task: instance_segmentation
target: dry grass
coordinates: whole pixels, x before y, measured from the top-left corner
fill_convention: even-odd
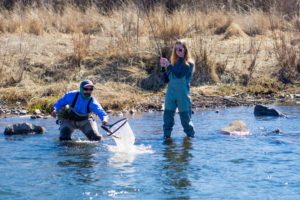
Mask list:
[[[261,35],[266,33],[266,31],[271,29],[270,19],[268,14],[261,11],[257,11],[255,10],[251,12],[246,14],[236,14],[234,17],[236,22],[247,35],[250,36]]]
[[[229,39],[233,37],[247,37],[247,35],[245,33],[238,24],[234,23],[231,23],[226,30],[224,37],[224,39]]]
[[[207,8],[208,13],[193,7],[179,7],[171,12],[162,6],[155,6],[146,13],[135,4],[129,4],[118,9],[113,9],[108,13],[102,14],[95,6],[87,8],[85,12],[75,7],[68,6],[60,14],[49,8],[28,8],[24,9],[16,8],[10,12],[4,11],[0,13],[0,34],[1,44],[5,44],[4,40],[11,40],[14,51],[2,45],[0,65],[0,86],[8,88],[1,98],[29,103],[32,108],[43,105],[48,105],[47,97],[56,98],[64,92],[52,82],[67,84],[63,81],[78,81],[84,78],[90,78],[104,85],[98,88],[96,92],[106,108],[121,109],[130,109],[135,105],[146,104],[145,100],[150,94],[136,87],[145,79],[152,80],[150,88],[158,82],[159,76],[151,76],[158,73],[159,67],[158,62],[162,47],[167,49],[173,45],[175,40],[184,38],[190,43],[189,48],[192,52],[196,63],[196,67],[192,85],[232,83],[247,85],[251,93],[258,91],[268,93],[258,88],[259,84],[253,83],[260,75],[275,79],[273,74],[264,74],[265,71],[272,72],[276,71],[274,59],[275,55],[280,69],[277,75],[284,82],[288,83],[296,80],[299,73],[299,37],[284,39],[274,36],[274,48],[270,50],[268,45],[259,46],[261,40],[271,41],[270,32],[293,32],[298,33],[300,29],[300,21],[298,16],[288,17],[275,10],[269,13],[264,12],[258,9],[244,10]],[[229,89],[224,86],[224,93],[235,93],[235,89]],[[216,94],[222,94],[222,89],[215,89]],[[29,101],[35,96],[43,100]],[[249,41],[253,41],[253,47],[248,48]],[[32,41],[23,41],[24,35]],[[11,86],[27,92],[19,92]],[[41,86],[49,83],[49,87]],[[26,46],[26,42],[32,44]]]
[[[3,16],[0,16],[0,33],[4,33],[7,32],[7,26],[6,21]]]
[[[225,64],[221,64],[215,61],[213,54],[211,51],[212,49],[211,43],[208,43],[204,41],[201,37],[196,37],[198,38],[194,38],[191,42],[191,49],[193,49],[193,56],[195,60],[195,71],[193,76],[192,85],[197,85],[205,83],[216,83],[220,82],[220,80],[219,76],[224,73],[226,66]]]
[[[34,19],[30,21],[28,27],[28,33],[36,35],[42,35],[44,31],[41,22],[36,19]]]
[[[288,83],[292,83],[295,81],[299,81],[300,79],[300,74],[299,76],[300,70],[300,49],[299,44],[295,46],[291,45],[291,37],[292,36],[288,37],[287,36],[282,34],[276,35],[276,33],[274,33],[274,50],[280,69],[278,73],[279,80],[286,84]]]
[[[195,27],[194,22],[191,17],[192,16],[189,10],[185,9],[177,10],[170,14],[162,7],[161,6],[155,8],[150,12],[149,16],[148,23],[151,23],[158,38],[162,39],[164,41],[174,40],[185,37],[186,36],[195,30]],[[150,35],[152,34],[154,33],[150,33]]]
[[[77,33],[79,34],[73,34],[72,38],[73,46],[74,56],[76,62],[79,67],[81,62],[86,56],[88,56],[90,45],[91,39],[90,35],[85,35],[81,33]]]
[[[267,30],[276,29],[287,30],[299,30],[299,23],[298,17],[293,17],[292,20],[287,18],[279,12],[275,10],[269,13],[254,9],[249,12],[228,11],[219,9],[211,8],[210,12],[203,12],[191,7],[183,7],[179,9],[175,9],[172,13],[168,12],[166,8],[162,6],[156,6],[149,11],[143,12],[141,8],[134,4],[129,4],[120,9],[112,10],[108,16],[100,13],[96,6],[88,7],[84,13],[79,8],[71,6],[65,7],[63,13],[58,13],[49,7],[31,8],[25,8],[16,7],[12,12],[4,11],[0,13],[0,31],[14,33],[22,31],[33,34],[38,35],[48,32],[74,33],[81,32],[85,34],[97,34],[114,35],[116,31],[121,33],[122,37],[136,40],[145,35],[153,37],[153,30],[158,37],[164,40],[175,39],[185,37],[195,33],[208,32],[214,32],[218,34],[224,33],[228,27],[232,22],[238,24],[245,33],[250,36],[265,34]]]
[[[9,55],[2,55],[2,63],[0,63],[0,78],[1,76],[0,83],[0,87],[4,87],[16,85],[17,83],[21,82],[22,79],[25,71],[22,60],[24,59],[20,58],[15,58],[15,56]]]

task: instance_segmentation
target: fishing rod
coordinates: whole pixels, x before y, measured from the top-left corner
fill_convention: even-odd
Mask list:
[[[143,4],[143,8],[146,14],[147,19],[149,23],[152,33],[154,37],[154,41],[155,41],[157,48],[158,51],[160,56],[162,56],[162,49],[157,39],[152,23],[150,19],[149,13],[147,8],[146,5],[145,0],[141,0],[142,4]]]

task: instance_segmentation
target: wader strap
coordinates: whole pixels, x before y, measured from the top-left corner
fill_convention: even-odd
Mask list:
[[[76,104],[79,94],[79,93],[78,91],[72,103],[71,107],[74,108]]]
[[[92,96],[89,100],[88,104],[87,105],[87,113],[90,113],[90,106],[91,102],[93,99],[93,98]]]

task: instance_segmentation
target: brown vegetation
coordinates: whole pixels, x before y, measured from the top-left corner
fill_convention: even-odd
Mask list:
[[[68,87],[83,79],[88,78],[96,82],[105,108],[120,109],[129,109],[134,106],[147,104],[146,99],[153,94],[144,90],[156,91],[155,95],[161,96],[165,85],[161,82],[158,62],[161,54],[170,55],[170,51],[175,40],[184,38],[187,42],[195,61],[195,71],[192,85],[196,87],[213,83],[218,89],[212,90],[218,94],[232,94],[237,90],[255,94],[275,93],[282,89],[281,83],[299,85],[300,63],[299,59],[300,47],[300,39],[298,35],[300,30],[300,20],[297,6],[289,7],[289,2],[298,5],[296,0],[290,0],[284,4],[280,1],[275,0],[261,1],[223,1],[219,0],[205,1],[190,0],[186,1],[127,1],[117,2],[110,4],[92,4],[87,1],[75,1],[81,3],[79,7],[74,5],[71,0],[61,5],[51,1],[47,4],[37,0],[27,4],[5,4],[0,13],[0,84],[1,90],[0,98],[10,101],[21,101],[33,108],[37,107],[38,98],[45,111],[49,103],[48,99],[55,99],[69,89],[77,87]]]

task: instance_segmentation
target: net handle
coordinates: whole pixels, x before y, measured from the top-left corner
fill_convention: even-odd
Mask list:
[[[104,125],[100,126],[107,132],[109,133],[106,135],[110,136],[114,134],[116,132],[122,127],[125,125],[128,120],[126,119],[128,118],[123,118],[119,120],[112,124],[109,124],[105,126]],[[112,132],[110,129],[112,127],[116,124],[122,121],[123,121],[124,121],[117,129]]]

